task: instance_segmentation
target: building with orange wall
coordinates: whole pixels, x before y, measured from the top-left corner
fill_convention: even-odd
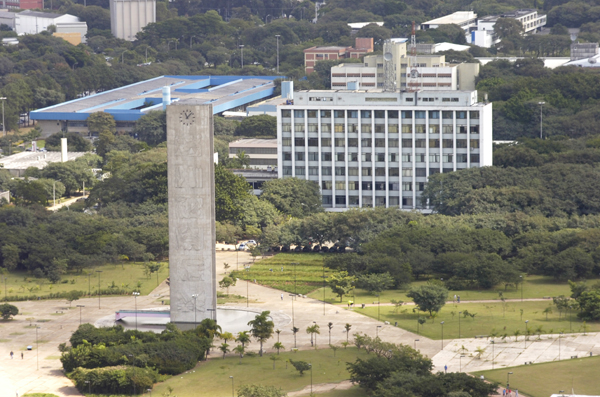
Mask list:
[[[373,52],[374,46],[373,38],[355,38],[355,47],[329,46],[317,46],[305,49],[304,52],[304,61],[306,74],[313,73],[316,62],[324,60],[336,60],[350,58],[354,58],[358,59],[368,53]]]

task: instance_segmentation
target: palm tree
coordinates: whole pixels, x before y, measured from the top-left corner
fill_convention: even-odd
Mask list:
[[[242,347],[246,348],[245,347],[245,344],[249,343],[251,339],[249,334],[248,331],[242,331],[238,333],[238,336],[235,340],[236,342],[241,343]]]
[[[219,351],[220,349],[223,353],[223,359],[225,358],[225,354],[230,351],[229,349],[229,345],[226,343],[222,343],[219,347]]]
[[[237,345],[233,350],[234,353],[239,354],[240,358],[240,360],[239,364],[241,364],[241,361],[245,352],[245,347],[242,345]]]
[[[541,333],[543,333],[544,332],[543,327],[544,326],[540,325],[536,327],[535,332],[536,333],[538,334],[538,340],[541,340]]]
[[[298,347],[297,346],[296,341],[296,337],[297,331],[298,333],[300,329],[296,327],[293,327],[292,330],[294,337],[294,348]]]
[[[279,338],[280,334],[282,331],[281,329],[277,329],[275,332],[277,333],[277,342],[279,342]]]
[[[477,358],[480,359],[482,354],[486,351],[486,348],[478,347],[477,348],[475,351],[477,354]]]
[[[346,323],[345,327],[344,327],[346,331],[347,335],[347,341],[348,343],[349,333],[352,326],[350,325],[352,324]]]
[[[546,319],[548,322],[548,314],[552,314],[553,312],[553,311],[552,307],[548,306],[548,307],[544,309],[543,313],[546,314]]]
[[[276,342],[273,347],[277,350],[277,354],[279,355],[280,353],[280,349],[284,349],[285,348],[283,344],[280,342]]]
[[[224,332],[222,333],[221,333],[220,337],[226,344],[228,340],[234,340],[234,337],[232,333],[228,332]]]
[[[316,334],[320,334],[320,330],[319,332],[320,327],[316,324],[313,325],[308,327],[307,326],[306,332],[310,334],[311,336],[311,346],[313,343],[313,334],[315,339],[314,341],[314,345],[316,349]]]
[[[514,331],[515,341],[518,341],[518,336],[521,334],[520,329],[519,331],[518,329]]]
[[[331,345],[331,330],[333,326],[333,323],[331,322],[328,323],[329,335],[329,345]]]

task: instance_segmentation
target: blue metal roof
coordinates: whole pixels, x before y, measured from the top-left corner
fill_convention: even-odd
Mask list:
[[[172,102],[190,99],[201,100],[201,103],[213,104],[213,113],[217,114],[249,103],[268,98],[273,95],[274,89],[273,81],[282,76],[176,76],[166,75],[80,98],[30,112],[30,118],[34,120],[77,121],[85,121],[90,114],[103,111],[112,115],[116,121],[135,121],[150,111],[162,109],[162,98],[161,93],[162,87],[167,86],[171,87]]]

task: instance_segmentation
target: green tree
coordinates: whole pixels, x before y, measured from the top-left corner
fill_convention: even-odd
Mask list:
[[[227,289],[227,293],[229,296],[229,287],[231,286],[235,286],[236,282],[236,278],[234,277],[224,276],[222,280],[220,281],[219,282],[219,287],[221,288],[225,288]]]
[[[342,302],[343,296],[348,294],[352,291],[357,280],[355,276],[349,276],[347,271],[344,271],[332,274],[326,281],[329,287],[331,288],[333,293],[340,297],[340,302]]]
[[[232,333],[228,332],[223,332],[220,334],[220,338],[226,343],[230,340],[234,340],[234,337]]]
[[[219,165],[215,167],[215,212],[217,221],[237,221],[241,218],[243,211],[241,204],[244,200],[250,198],[250,186],[243,177],[234,175],[232,172]]]
[[[69,152],[87,152],[92,150],[92,146],[90,140],[86,139],[79,134],[74,132],[61,132],[50,135],[46,139],[45,148],[50,151],[61,151],[61,138],[67,138],[67,146]]]
[[[240,359],[239,364],[241,364],[241,361],[245,352],[245,347],[242,345],[237,345],[233,350],[233,352],[239,355]]]
[[[273,335],[274,327],[274,323],[271,319],[270,321],[269,318],[270,311],[264,311],[260,314],[256,315],[255,319],[248,322],[248,324],[251,328],[250,332],[253,337],[260,343],[260,355],[262,358],[263,350],[263,343],[267,340]]]
[[[262,187],[263,191],[260,198],[269,202],[274,205],[277,210],[284,214],[297,218],[302,218],[311,214],[323,211],[319,186],[313,181],[295,178],[285,178],[272,180],[265,182]]]
[[[6,269],[10,271],[15,270],[19,262],[20,251],[18,246],[10,243],[2,246],[1,250],[2,258],[2,266]]]
[[[316,349],[316,335],[319,334],[320,334],[320,328],[318,324],[313,324],[312,326],[308,326],[306,330],[307,333],[310,334],[311,338],[311,346],[313,343],[313,335],[315,339],[314,341],[315,347]]]
[[[250,336],[248,332],[249,331],[241,331],[237,333],[239,334],[235,340],[236,342],[241,343],[244,348],[250,341]]]
[[[592,289],[594,290],[586,291],[582,292],[580,296],[576,299],[579,305],[580,310],[577,314],[578,317],[585,321],[595,321],[600,320],[600,289]]]
[[[229,346],[227,343],[223,343],[219,346],[219,350],[221,350],[223,354],[223,359],[225,359],[225,357],[226,353],[230,352]]]
[[[436,285],[424,285],[416,288],[412,288],[407,294],[407,297],[411,297],[419,310],[425,312],[425,311],[429,312],[430,316],[435,312],[438,312],[445,304],[448,295],[448,291],[446,288]]]
[[[257,116],[246,117],[235,130],[235,135],[239,136],[256,137],[254,136],[273,137],[277,136],[277,121],[276,117],[268,115],[255,115]]]
[[[141,140],[145,142],[149,145],[154,146],[166,141],[167,134],[166,129],[166,111],[150,111],[150,112],[142,116],[136,123],[133,133]]]
[[[373,292],[379,293],[387,289],[390,289],[394,284],[394,280],[387,271],[386,273],[376,274],[366,274],[358,276],[357,282],[357,286],[361,288],[365,289],[371,294],[375,293]]]
[[[12,317],[18,315],[19,311],[17,307],[13,305],[6,303],[0,305],[0,316],[1,316],[3,320],[8,320]]]
[[[295,361],[291,359],[289,361],[300,374],[301,376],[306,371],[310,370],[312,365],[304,361]]]
[[[223,117],[219,116],[216,116],[213,118],[214,122],[214,136],[226,135],[230,136],[234,135],[235,130],[240,124],[240,122]]]
[[[285,349],[285,346],[280,342],[276,342],[273,346],[273,348],[277,350],[277,354],[279,355],[280,349]]]
[[[82,294],[81,291],[73,290],[71,291],[70,291],[65,294],[65,298],[70,305],[71,307],[72,302],[79,299],[80,298]]]
[[[507,37],[520,35],[523,31],[523,27],[521,23],[515,19],[511,18],[499,18],[496,22],[494,26],[494,32],[498,34],[498,37],[502,39]]]
[[[109,150],[110,145],[114,143],[116,139],[115,135],[116,123],[113,116],[108,113],[102,112],[96,112],[88,116],[87,123],[89,132],[98,136],[98,140],[96,142],[97,154],[104,157]]]

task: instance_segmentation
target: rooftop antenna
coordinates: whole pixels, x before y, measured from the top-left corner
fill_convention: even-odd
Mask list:
[[[388,39],[389,40],[385,40],[383,48],[384,56],[383,54],[384,62],[384,71],[383,92],[396,92],[396,86],[394,69],[393,60],[392,45],[392,41]]]
[[[419,80],[418,82],[419,73],[417,68],[418,66],[416,43],[415,23],[413,20],[412,24],[411,43],[411,48],[409,61],[409,65],[410,71],[407,70],[407,90],[411,92],[413,91],[417,91],[419,87]]]

